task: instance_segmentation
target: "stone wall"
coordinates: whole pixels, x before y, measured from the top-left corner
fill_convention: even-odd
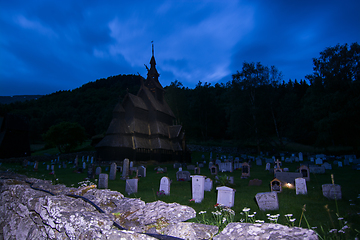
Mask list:
[[[193,208],[175,203],[167,203],[160,201],[148,203],[136,198],[126,198],[123,194],[114,191],[97,189],[93,186],[78,188],[69,188],[63,185],[51,185],[50,181],[31,179],[18,175],[10,175],[6,173],[0,173],[0,239],[212,239],[318,239],[316,233],[311,230],[299,228],[291,228],[277,224],[261,224],[231,223],[219,234],[218,227],[198,223],[184,222],[197,216]]]

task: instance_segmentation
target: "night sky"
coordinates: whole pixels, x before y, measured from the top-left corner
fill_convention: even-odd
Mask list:
[[[161,84],[165,86],[176,80],[181,81],[185,87],[194,88],[199,81],[208,83],[225,82],[232,80],[231,75],[241,70],[243,62],[259,62],[267,66],[275,65],[283,75],[284,81],[305,79],[305,75],[312,73],[312,58],[320,57],[319,53],[327,47],[348,43],[360,42],[360,0],[324,1],[230,1],[199,1],[112,1],[70,0],[56,1],[42,0],[32,1],[0,0],[0,96],[43,94],[48,94],[61,90],[69,90],[77,88],[90,81],[120,74],[140,74],[145,78],[147,72],[144,64],[148,65],[151,57],[151,40],[155,43],[155,56]]]

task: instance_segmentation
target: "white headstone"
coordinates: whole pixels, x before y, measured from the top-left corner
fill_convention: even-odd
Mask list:
[[[279,209],[279,205],[278,201],[277,194],[276,192],[266,192],[262,193],[257,193],[255,197],[259,207],[261,211],[272,210],[277,210]]]
[[[114,162],[113,162],[110,167],[110,173],[109,180],[115,180],[116,178],[117,164]]]
[[[159,192],[162,191],[164,191],[165,195],[170,195],[170,179],[167,177],[162,177],[160,181],[160,185]]]
[[[125,190],[128,194],[129,195],[133,193],[137,193],[138,185],[138,179],[126,179],[126,186]]]
[[[301,194],[307,194],[307,190],[306,181],[304,178],[297,178],[295,179],[296,195]]]
[[[48,164],[46,169],[49,170],[50,170],[50,164],[49,166]]]
[[[217,187],[216,190],[218,191],[217,198],[217,203],[225,206],[226,207],[232,207],[234,206],[234,202],[235,192],[237,190],[224,186],[220,186],[222,187]]]
[[[86,164],[87,163],[83,162],[83,167],[84,171],[86,168]]]
[[[270,171],[271,164],[269,163],[266,164],[266,169],[264,170],[269,170]]]
[[[299,161],[303,161],[303,153],[301,152],[299,152],[299,158],[298,156],[299,160]]]
[[[204,198],[204,190],[205,180],[205,176],[197,175],[193,175],[192,177],[191,175],[192,181],[192,199],[196,200],[195,201],[195,203],[200,203]]]
[[[87,158],[86,162],[89,162],[89,156],[87,156]]]
[[[91,160],[91,165],[93,163],[93,159],[94,159],[92,155]]]
[[[323,163],[323,160],[321,158],[317,158],[315,161],[315,164],[320,165],[324,164]]]
[[[259,158],[257,158],[256,161],[256,165],[260,166],[261,164],[262,166],[262,160]]]
[[[132,160],[129,164],[130,169],[132,166],[133,168],[133,162]]]
[[[108,174],[102,173],[103,174],[99,174],[99,178],[98,187],[100,189],[107,189],[108,187]]]
[[[182,167],[178,167],[180,168],[177,170],[182,171]]]
[[[204,191],[211,191],[213,186],[213,182],[210,178],[206,178],[205,180],[204,187]]]
[[[338,162],[338,167],[343,167],[343,165],[341,161]]]
[[[51,170],[54,171],[55,166],[53,165],[51,165]]]
[[[142,166],[141,165],[138,169],[138,176],[145,177],[146,177],[146,167]]]

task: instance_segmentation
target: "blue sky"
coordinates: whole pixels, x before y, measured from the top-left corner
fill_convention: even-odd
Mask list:
[[[165,86],[178,79],[185,86],[192,88],[200,81],[211,83],[231,81],[231,75],[241,70],[243,62],[259,62],[267,66],[275,65],[283,75],[284,80],[304,79],[305,75],[312,73],[312,58],[319,57],[319,53],[327,47],[348,43],[360,42],[360,0],[328,1],[268,1],[219,1],[200,0],[192,1],[114,1],[68,0],[59,1],[41,0],[34,1],[18,0],[0,0],[0,96],[6,96],[28,94],[49,94],[57,91],[74,89],[90,81],[120,74],[140,74],[146,78],[145,64],[149,65],[151,54],[151,40],[155,45],[155,56],[161,84]]]

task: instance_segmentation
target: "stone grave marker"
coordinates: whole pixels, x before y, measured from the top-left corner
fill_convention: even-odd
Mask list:
[[[304,178],[297,178],[295,179],[296,195],[303,194],[307,194],[307,190],[306,181]]]
[[[337,201],[338,200],[342,198],[341,190],[341,186],[337,184],[323,184],[322,187],[323,196],[324,196],[329,199],[333,199],[334,201],[335,197]]]
[[[322,165],[326,170],[331,170],[332,169],[332,165],[330,163],[326,162]]]
[[[300,173],[302,174],[302,179],[303,177],[306,181],[310,181],[310,172],[309,168],[305,165],[302,165],[301,167],[300,165],[299,172]]]
[[[126,191],[128,195],[135,193],[137,193],[138,187],[138,179],[134,178],[136,179],[126,179],[126,186],[125,191]]]
[[[315,163],[317,165],[322,165],[323,164],[323,160],[320,158],[316,158]]]
[[[194,170],[195,169],[195,165],[188,165],[187,168],[187,170]]]
[[[51,165],[51,170],[54,171],[55,166],[53,165]]]
[[[211,160],[208,165],[209,170],[213,165],[213,162]]]
[[[218,191],[217,196],[217,204],[220,204],[226,207],[230,207],[230,208],[234,206],[234,202],[235,194],[236,190],[225,186],[220,186],[222,187],[217,187],[216,190]]]
[[[319,174],[324,174],[325,172],[325,167],[321,166],[311,166],[309,167],[310,173]]]
[[[194,173],[195,175],[199,175],[200,173],[200,167],[195,167],[194,169]]]
[[[89,162],[89,156],[87,156],[86,162]]]
[[[259,158],[257,158],[256,161],[256,165],[260,166],[261,164],[262,166],[262,160]]]
[[[95,173],[94,164],[89,164],[87,173],[87,177],[90,179],[94,179],[95,177]]]
[[[206,178],[205,180],[204,187],[204,191],[211,191],[213,186],[213,182],[210,178]]]
[[[350,165],[350,163],[349,159],[345,159],[344,162],[344,166],[349,165]]]
[[[269,162],[265,164],[267,165],[266,166],[265,170],[266,170],[270,171],[271,165]]]
[[[216,165],[212,165],[214,166],[210,167],[210,171],[212,175],[217,175],[217,169]]]
[[[127,179],[129,172],[129,159],[127,158],[125,158],[123,162],[123,168],[122,175],[122,179]]]
[[[173,166],[174,169],[179,169],[177,168],[181,167],[181,163],[174,163]]]
[[[84,162],[84,156],[82,156],[82,162]]]
[[[201,202],[204,198],[204,190],[205,180],[205,176],[197,175],[193,175],[191,176],[192,180],[192,199],[196,200],[195,201],[195,203],[201,203]]]
[[[100,166],[96,168],[95,174],[97,175],[101,174],[101,167]]]
[[[169,178],[165,176],[166,177],[162,177],[160,181],[160,185],[159,192],[164,191],[165,195],[170,195],[170,184],[171,182]]]
[[[132,168],[133,166],[133,161],[130,161],[129,166],[129,168]]]
[[[146,177],[146,167],[144,166],[140,166],[138,169],[138,176],[145,177]]]
[[[182,167],[179,167],[178,171],[182,171]]]
[[[275,178],[270,182],[271,192],[275,192],[279,193],[282,192],[282,183],[279,179]]]
[[[129,170],[129,174],[131,175],[135,172],[137,172],[138,168],[136,167],[130,167]]]
[[[246,162],[245,161],[242,165],[242,174],[241,178],[245,178],[250,177],[250,165]]]
[[[50,170],[50,165],[47,165],[46,170]]]
[[[61,164],[58,165],[59,169],[61,169]]]
[[[199,168],[203,168],[204,167],[204,163],[199,163],[198,166]],[[206,163],[206,162],[205,161],[205,163]]]
[[[238,162],[234,162],[234,169],[241,169],[242,167],[242,163]]]
[[[86,164],[87,163],[83,162],[83,167],[84,171],[86,168]]]
[[[74,161],[74,168],[77,168],[78,166],[78,157],[77,155]]]
[[[37,161],[35,161],[34,167],[34,171],[38,171],[39,162]]]
[[[289,169],[287,168],[283,168],[283,172],[289,172]]]
[[[90,163],[93,164],[93,161],[94,159],[92,155]]]
[[[234,177],[232,176],[228,176],[230,177],[226,177],[228,178],[228,182],[231,184],[234,184]]]
[[[299,152],[299,158],[298,156],[299,160],[299,161],[303,161],[303,153],[301,152]]]
[[[63,162],[63,164],[62,168],[66,169],[67,167],[67,166],[66,162]]]
[[[255,198],[260,209],[260,210],[264,211],[269,210],[277,210],[279,209],[279,205],[278,201],[277,194],[276,192],[266,192],[262,193],[257,193],[255,196]]]
[[[23,161],[23,167],[27,167],[28,165],[28,161],[29,160],[25,159]]]
[[[189,181],[191,180],[190,176],[190,172],[186,171],[178,171],[176,174],[177,181]]]
[[[108,187],[108,174],[103,173],[101,174],[100,172],[99,177],[98,188],[101,189],[107,189]]]
[[[256,179],[252,179],[254,180],[250,180],[248,186],[260,186],[262,184],[262,180]]]
[[[219,165],[221,162],[221,160],[217,159],[216,158],[215,165]]]
[[[116,179],[116,175],[117,165],[115,162],[113,162],[110,167],[110,171],[109,180],[114,180]]]
[[[338,162],[338,167],[343,167],[343,165],[341,161]]]
[[[289,184],[294,185],[296,180],[294,179],[303,177],[303,174],[300,172],[279,172],[275,174],[276,179],[277,179],[281,181],[283,186],[286,184]]]

